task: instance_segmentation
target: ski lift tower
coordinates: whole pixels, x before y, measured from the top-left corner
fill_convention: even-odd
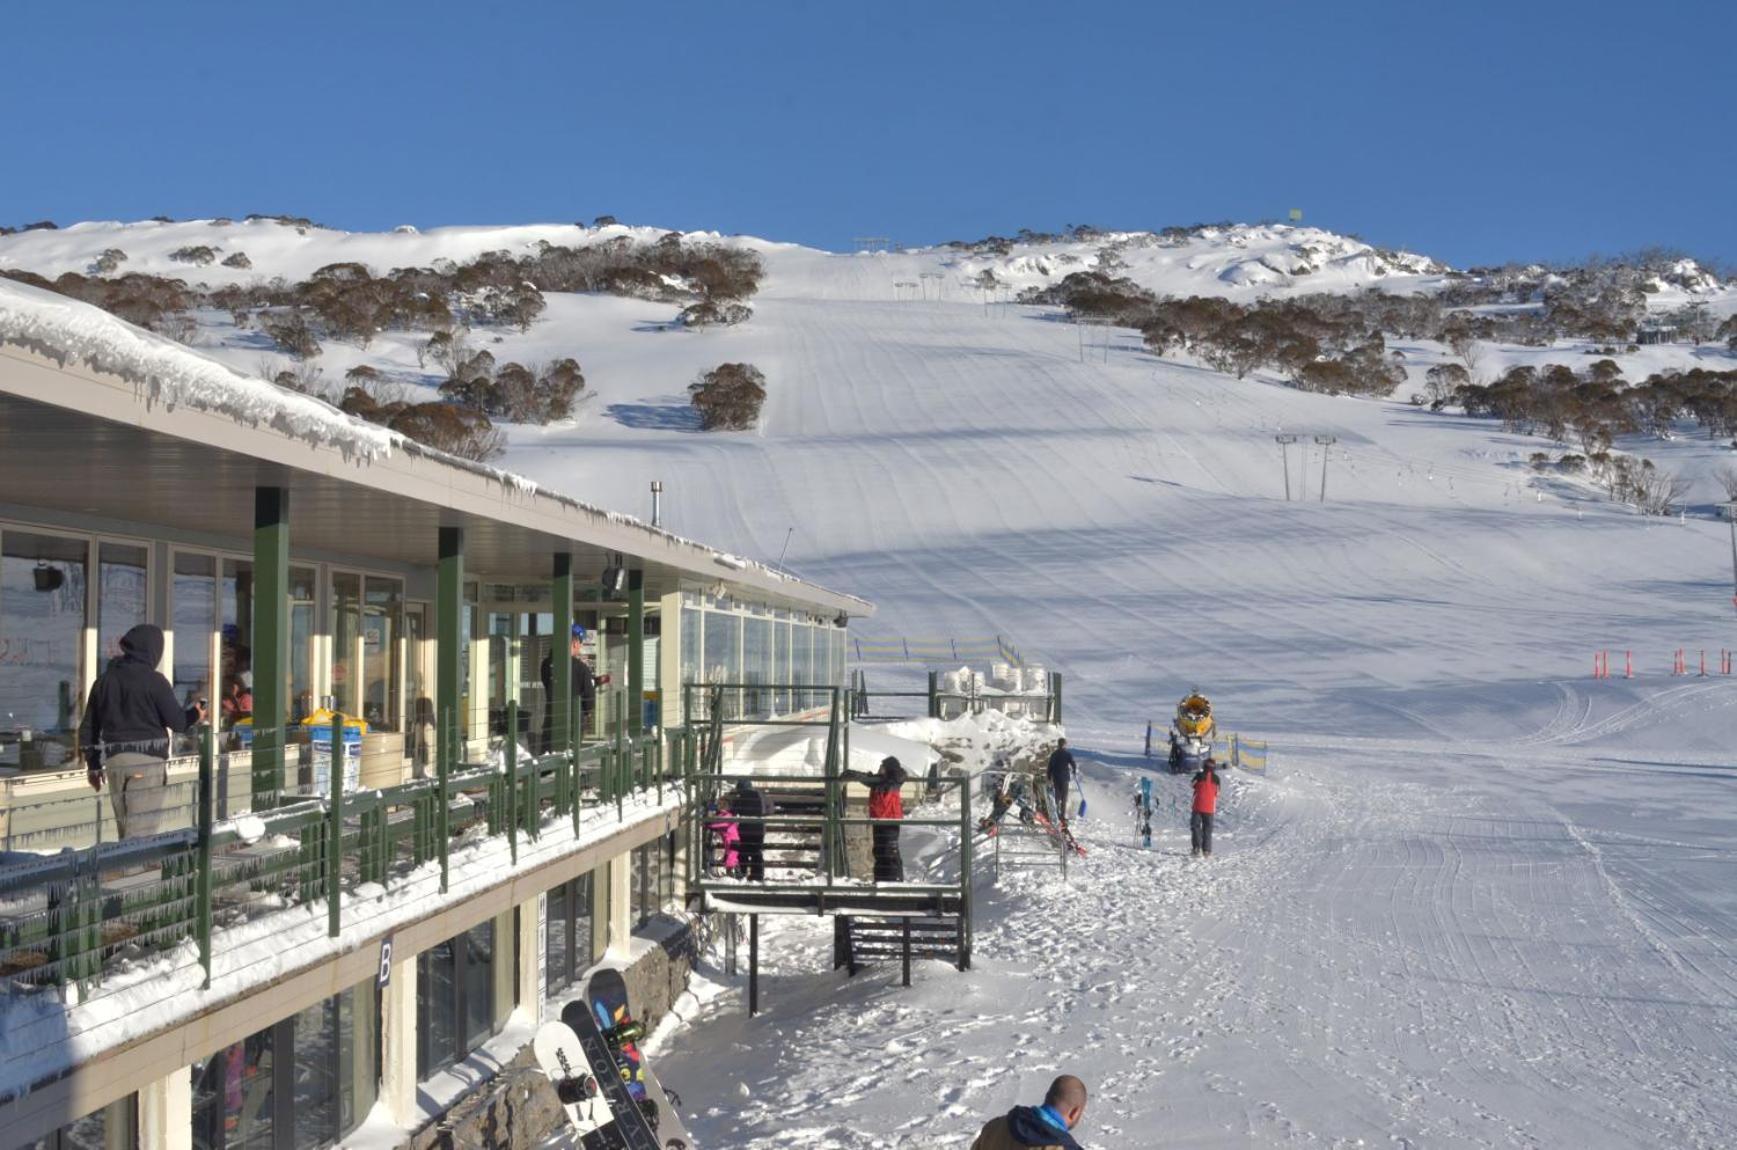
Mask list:
[[[1281,453],[1284,476],[1285,497],[1287,502],[1292,500],[1288,462],[1288,447],[1297,442],[1299,437],[1295,434],[1282,433],[1274,436],[1275,440],[1281,447]]]
[[[1322,474],[1319,501],[1324,503],[1325,499],[1326,480],[1328,459],[1330,455],[1330,447],[1337,442],[1336,436],[1330,435],[1315,435],[1314,442],[1323,448]]]

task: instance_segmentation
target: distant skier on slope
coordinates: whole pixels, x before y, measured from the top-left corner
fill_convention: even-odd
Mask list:
[[[1061,738],[1048,761],[1048,776],[1055,800],[1056,816],[1063,826],[1067,821],[1067,799],[1070,783],[1077,781],[1078,767],[1065,738]]]
[[[1054,1080],[1046,1094],[1043,1104],[1037,1107],[1014,1107],[1007,1115],[993,1119],[984,1125],[970,1150],[1018,1150],[1035,1147],[1051,1150],[1082,1150],[1068,1131],[1082,1120],[1087,1100],[1086,1087],[1080,1079],[1071,1075],[1062,1075]]]
[[[1215,759],[1208,755],[1201,769],[1193,778],[1193,800],[1190,823],[1191,832],[1192,856],[1210,857],[1212,852],[1212,830],[1219,790],[1221,784]]]

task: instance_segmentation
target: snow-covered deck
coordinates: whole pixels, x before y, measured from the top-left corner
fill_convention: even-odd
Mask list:
[[[536,840],[519,839],[515,866],[506,834],[479,836],[454,846],[450,854],[448,891],[441,893],[439,862],[427,862],[386,887],[368,883],[342,895],[343,933],[328,938],[326,909],[317,903],[252,914],[244,922],[214,932],[211,985],[204,988],[197,946],[191,940],[108,974],[83,1002],[69,986],[67,1003],[52,989],[14,994],[0,1002],[0,1100],[0,1115],[16,1117],[53,1099],[62,1113],[83,1114],[162,1076],[165,1067],[188,1065],[210,1048],[239,1040],[258,1028],[259,1019],[294,1011],[365,979],[380,966],[382,942],[391,938],[402,953],[411,953],[481,922],[676,826],[680,815],[680,791],[666,787],[661,802],[653,789],[634,792],[621,802],[583,807],[576,830],[571,817],[545,818]],[[66,1079],[70,1069],[106,1061],[103,1073]]]

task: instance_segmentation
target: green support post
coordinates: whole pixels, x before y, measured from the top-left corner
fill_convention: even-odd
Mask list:
[[[209,989],[211,980],[212,950],[212,871],[211,844],[214,821],[214,797],[215,753],[213,728],[207,724],[201,728],[199,747],[198,817],[197,838],[198,868],[196,884],[196,927],[204,989]]]
[[[618,691],[609,693],[614,702],[615,709],[614,722],[614,768],[617,775],[615,787],[618,812],[618,820],[624,820],[624,802],[631,773],[631,766],[628,761],[624,740],[625,731],[621,709],[621,693]]]
[[[463,662],[462,626],[464,570],[463,558],[464,538],[463,528],[445,527],[439,528],[436,604],[436,709],[443,722],[437,739],[437,772],[439,793],[434,817],[441,867],[440,892],[448,891],[449,869],[451,776],[457,760],[462,660]]]
[[[1051,722],[1058,724],[1063,722],[1062,705],[1062,672],[1056,671],[1050,674],[1051,688],[1051,705],[1052,713]]]
[[[255,735],[252,750],[252,803],[255,811],[275,807],[285,774],[285,725],[289,711],[287,684],[289,624],[289,491],[280,487],[255,487],[254,572],[254,609],[252,647]]]
[[[504,818],[507,829],[511,862],[515,867],[517,863],[517,838],[518,822],[517,818],[518,764],[517,752],[518,736],[518,704],[515,698],[509,697],[506,706],[506,732],[505,765],[506,774],[505,801],[506,808]]]
[[[928,674],[928,718],[940,718],[939,681],[939,673],[932,669]]]
[[[971,815],[971,776],[966,772],[960,780],[961,840],[961,916],[960,935],[961,939],[960,970],[969,969],[971,950],[971,891],[973,867],[972,844],[973,825]]]
[[[644,628],[645,606],[644,574],[643,570],[630,570],[627,574],[628,607],[627,626],[627,704],[630,709],[628,720],[635,738],[644,734]]]
[[[570,552],[557,552],[553,554],[552,589],[554,626],[551,650],[551,698],[548,702],[552,709],[551,746],[565,749],[569,755],[573,755],[577,740],[574,736],[577,727],[570,650],[574,614],[573,607],[574,589],[573,558]]]
[[[838,856],[844,849],[843,828],[839,821],[841,813],[839,801],[838,788],[841,773],[839,757],[840,753],[839,692],[833,688],[829,718],[827,751],[825,758],[825,783],[826,791],[823,815],[822,863],[826,885],[831,886],[838,867]]]
[[[341,932],[340,917],[340,884],[342,855],[344,722],[341,715],[334,715],[332,732],[330,778],[330,808],[328,814],[328,838],[326,864],[326,876],[328,911],[328,936],[337,938]]]

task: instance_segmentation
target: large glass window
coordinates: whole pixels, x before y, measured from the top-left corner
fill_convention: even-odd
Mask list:
[[[550,993],[573,985],[597,957],[592,953],[592,919],[593,875],[587,874],[552,889],[548,894],[546,922],[546,985]]]
[[[701,682],[701,661],[702,615],[699,610],[691,607],[683,607],[681,614],[681,622],[679,660],[682,685]]]
[[[62,1127],[52,1135],[24,1145],[24,1150],[133,1150],[138,1146],[136,1095],[129,1096]]]
[[[403,607],[403,584],[401,580],[370,577],[365,580],[362,625],[363,716],[373,729],[395,731],[399,728],[402,651],[400,641]]]
[[[88,545],[84,540],[9,530],[0,535],[0,729],[18,736],[8,749],[22,767],[60,768],[70,762],[78,716],[82,703],[82,637],[86,613]]]
[[[331,677],[332,689],[338,709],[349,715],[360,714],[360,692],[358,683],[361,673],[357,658],[362,622],[362,576],[353,573],[334,572],[332,578],[333,643]]]
[[[293,723],[299,723],[315,710],[313,639],[316,627],[316,600],[317,574],[314,568],[291,567],[289,574],[289,664],[288,719]]]
[[[738,684],[742,681],[740,641],[742,619],[736,615],[718,611],[706,611],[704,625],[704,638],[705,680],[709,683],[727,683]],[[723,701],[726,715],[733,717],[739,714],[739,691],[732,690],[724,692]]]
[[[122,543],[104,542],[99,545],[98,613],[99,617],[99,668],[120,655],[119,640],[131,627],[147,622],[148,554],[146,547]]]
[[[774,620],[774,682],[786,686],[792,682],[790,665],[791,645],[791,625],[787,619]],[[791,711],[791,695],[787,689],[781,689],[776,694],[774,705],[776,711],[782,715]]]
[[[487,1040],[497,1024],[494,989],[495,935],[492,919],[427,950],[419,956],[418,997],[419,1026],[418,1076],[424,1078],[461,1060]]]
[[[378,1064],[377,991],[371,979],[247,1037],[193,1067],[193,1145],[199,1150],[313,1150],[333,1144],[360,1125],[377,1096]]]
[[[813,627],[803,623],[794,623],[792,629],[792,679],[794,683],[806,687],[814,684],[817,676],[813,656]],[[805,710],[813,706],[812,692],[802,691],[796,693],[793,703],[796,709]]]
[[[220,628],[219,665],[220,717],[225,730],[243,718],[251,718],[253,686],[252,647],[254,629],[255,601],[252,562],[224,558],[219,589]]]
[[[772,680],[770,675],[772,659],[771,621],[765,618],[748,617],[743,622],[743,682],[750,684],[769,684]],[[751,718],[766,718],[770,714],[772,702],[766,690],[749,690],[744,701],[746,715]]]
[[[630,911],[635,930],[661,910],[662,873],[663,867],[661,838],[631,851],[630,894]]]
[[[211,688],[211,643],[215,624],[217,599],[216,560],[208,555],[178,552],[175,556],[171,588],[171,612],[174,637],[173,684],[177,697],[183,701],[216,695]]]

